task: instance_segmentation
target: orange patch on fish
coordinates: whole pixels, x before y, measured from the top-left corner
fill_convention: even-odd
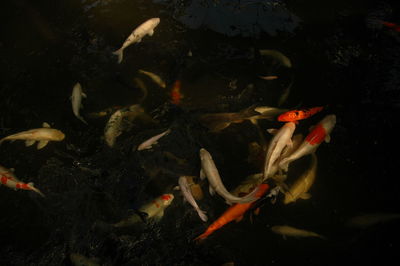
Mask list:
[[[325,138],[326,136],[326,132],[325,128],[321,125],[316,125],[314,128],[306,138],[305,141],[307,141],[309,144],[314,145],[320,144]]]
[[[2,176],[0,180],[3,185],[5,185],[7,183],[8,179],[7,177],[3,176]]]
[[[171,199],[171,196],[166,194],[165,194],[161,196],[161,199],[165,201],[167,201]]]
[[[397,32],[400,32],[400,25],[399,25],[395,23],[383,21],[381,21],[382,24],[387,27]]]
[[[157,201],[153,201],[153,203],[158,209],[160,206]]]
[[[283,122],[294,122],[308,118],[313,115],[323,110],[324,107],[320,106],[321,107],[315,107],[307,109],[296,110],[292,110],[279,115],[278,120],[278,121]]]

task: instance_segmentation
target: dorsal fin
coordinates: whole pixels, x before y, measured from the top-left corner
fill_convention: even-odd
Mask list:
[[[47,122],[43,122],[42,126],[45,128],[51,128],[51,127]]]

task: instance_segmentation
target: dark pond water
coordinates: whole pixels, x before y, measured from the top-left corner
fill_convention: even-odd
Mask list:
[[[1,16],[2,32],[1,46],[0,137],[38,127],[45,121],[66,134],[65,141],[51,143],[41,150],[25,146],[22,141],[1,144],[0,165],[14,169],[22,181],[32,181],[47,196],[43,199],[36,193],[0,187],[0,265],[72,265],[70,254],[76,253],[99,259],[99,265],[221,265],[230,261],[240,265],[316,265],[356,263],[385,265],[400,259],[399,222],[393,221],[362,229],[344,227],[347,220],[361,213],[399,213],[399,207],[397,151],[400,99],[400,33],[380,25],[376,19],[400,23],[398,4],[394,1],[259,1],[197,0],[187,1],[99,0],[43,1],[16,0],[2,3]],[[218,133],[211,133],[198,122],[198,115],[213,112],[236,112],[253,104],[277,106],[283,90],[293,81],[291,92],[281,108],[328,106],[323,112],[299,124],[296,131],[304,134],[326,114],[336,113],[337,123],[331,135],[331,142],[322,144],[317,151],[319,162],[316,180],[310,191],[312,198],[284,206],[280,196],[276,204],[265,204],[251,222],[248,215],[239,223],[230,223],[199,244],[192,241],[228,207],[220,196],[209,196],[204,183],[205,198],[199,203],[209,217],[209,222],[203,223],[174,187],[180,175],[198,175],[200,167],[198,152],[202,146],[211,152],[227,188],[234,188],[246,176],[261,170],[247,162],[249,142],[259,141],[257,129],[248,122],[235,124]],[[119,137],[114,148],[107,148],[102,137],[108,117],[90,119],[89,114],[114,106],[140,104],[150,117],[156,118],[158,122],[138,121]],[[175,197],[161,221],[118,231],[106,226],[125,218],[134,209],[162,193],[174,193]],[[123,62],[118,65],[116,56],[112,55],[134,28],[151,17],[159,17],[161,21],[153,35],[125,49]],[[270,226],[286,224],[324,234],[328,240],[310,238],[284,238],[271,232]],[[69,98],[75,82],[80,82],[87,96],[81,113],[90,125],[85,125],[73,115]],[[286,55],[294,65],[289,71],[257,56],[260,49],[275,49]],[[140,142],[171,127],[172,132],[150,151],[132,151]],[[170,104],[170,91],[175,80],[181,80],[183,97],[179,105]],[[298,177],[309,162],[304,158],[294,162],[289,171],[289,184]],[[144,75],[138,73],[139,69],[155,72],[165,80],[167,88],[161,88]],[[261,130],[280,127],[278,122],[260,121]],[[133,79],[140,78],[147,88],[147,97],[143,100],[143,92]],[[182,165],[165,155],[165,151],[187,161]],[[264,81],[258,75],[279,75],[278,80]],[[252,83],[253,90],[245,90]]]

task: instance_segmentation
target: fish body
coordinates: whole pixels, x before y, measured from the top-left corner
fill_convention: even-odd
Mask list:
[[[0,140],[0,144],[7,140],[13,141],[14,140],[25,140],[25,146],[29,146],[33,145],[37,140],[38,142],[37,149],[41,149],[47,145],[49,141],[61,141],[65,138],[65,134],[59,130],[51,128],[49,124],[43,122],[43,128],[32,129],[27,131],[25,131],[18,133],[5,137]]]
[[[170,206],[174,198],[173,194],[164,194],[160,196],[142,206],[138,211],[145,214],[146,216],[146,220],[153,219],[157,221],[158,221],[163,217],[165,209],[169,206]],[[135,214],[115,224],[114,223],[114,227],[124,227],[129,226],[141,221],[141,220],[140,216]]]
[[[244,214],[252,207],[254,203],[237,203],[228,208],[221,216],[208,227],[204,233],[195,238],[195,240],[203,240],[207,238],[211,234],[215,231],[234,220],[239,221],[243,218]],[[258,186],[256,197],[257,199],[263,196],[267,192],[269,188],[269,184],[262,184]]]
[[[73,253],[69,256],[71,261],[74,266],[100,266],[100,260],[97,258],[89,258],[77,253]]]
[[[324,141],[329,142],[330,140],[330,134],[334,127],[336,123],[336,116],[332,114],[333,115],[328,115],[323,118],[316,126],[312,127],[311,131],[306,137],[303,142],[298,149],[289,156],[281,160],[278,166],[282,169],[287,170],[289,163],[301,157],[315,152],[319,145]]]
[[[121,63],[123,59],[123,50],[130,45],[136,43],[141,42],[142,38],[146,35],[152,36],[154,33],[154,28],[160,23],[160,19],[158,18],[151,18],[140,25],[135,29],[133,31],[124,42],[121,48],[114,52],[112,53],[118,56],[118,63]]]
[[[149,139],[145,141],[139,145],[137,150],[151,149],[152,147],[152,145],[157,144],[157,141],[165,135],[171,132],[171,130],[169,129],[157,135],[152,137]]]
[[[314,152],[311,155],[311,162],[310,166],[302,176],[290,187],[288,192],[285,193],[284,204],[289,204],[289,203],[297,201],[299,198],[303,199],[307,199],[311,197],[308,193],[309,190],[315,181],[317,169],[317,157]]]
[[[264,49],[266,50],[259,50],[261,56],[268,56],[273,58],[280,64],[288,68],[291,68],[292,66],[291,60],[285,55],[279,51],[275,50]]]
[[[380,21],[381,24],[397,32],[400,32],[400,25],[395,23],[384,21]]]
[[[290,226],[284,225],[280,226],[273,226],[271,227],[271,231],[277,234],[279,234],[286,238],[286,236],[295,237],[314,237],[323,239],[327,239],[325,237],[321,235],[314,232],[296,228]]]
[[[246,195],[252,191],[258,186],[262,183],[263,175],[262,173],[258,173],[256,174],[250,175],[243,181],[234,189],[231,191],[229,192],[233,195],[240,197]]]
[[[152,80],[158,85],[163,88],[166,88],[166,84],[162,79],[161,77],[156,74],[155,74],[151,72],[139,69],[138,72],[143,74],[147,76]]]
[[[274,136],[269,144],[265,159],[264,170],[263,175],[264,173],[263,181],[274,175],[276,173],[277,167],[273,168],[273,164],[277,162],[285,148],[289,148],[293,145],[291,139],[293,134],[296,127],[293,122],[288,122],[278,130],[276,131]]]
[[[0,185],[3,185],[16,190],[20,189],[21,190],[30,190],[35,192],[39,194],[43,197],[45,197],[44,195],[39,189],[35,188],[33,183],[32,182],[28,183],[21,182],[15,175],[11,169],[8,169],[2,166],[0,166]]]
[[[258,119],[274,120],[276,116],[286,111],[285,109],[274,108],[274,107],[263,106],[257,107],[251,106],[238,112],[216,113],[202,115],[199,120],[205,126],[212,132],[217,132],[222,130],[228,127],[233,123],[241,123],[246,120],[248,120],[254,123]]]
[[[176,80],[173,85],[172,87],[171,94],[171,101],[173,104],[178,105],[180,104],[182,98],[184,98],[183,94],[181,93],[181,89],[182,85],[180,80]]]
[[[201,210],[194,198],[191,192],[188,181],[187,182],[186,176],[180,176],[178,182],[180,189],[184,197],[189,203],[189,204],[193,206],[193,207],[197,212],[202,221],[206,222],[208,219],[204,211]]]
[[[353,217],[347,221],[346,225],[350,227],[355,227],[364,229],[366,228],[377,224],[386,222],[397,219],[400,219],[400,213],[369,213],[371,214],[366,214]]]
[[[280,115],[279,114],[278,121],[283,122],[297,122],[295,121],[306,119],[323,110],[324,107],[322,106],[318,107],[316,107],[305,109],[295,110],[291,110]]]
[[[79,82],[75,84],[73,88],[71,97],[72,109],[75,116],[84,123],[87,124],[87,123],[79,113],[80,109],[83,108],[82,102],[82,98],[87,98],[86,94],[82,92],[82,88],[80,83]]]
[[[250,197],[243,197],[243,198],[235,196],[229,193],[222,182],[221,178],[210,153],[203,148],[200,150],[200,154],[202,174],[201,176],[205,175],[209,182],[209,186],[210,194],[214,195],[214,191],[215,192],[225,199],[229,204],[234,203],[246,203],[254,201],[257,199],[255,193]]]
[[[143,108],[138,105],[133,105],[128,108],[123,108],[116,111],[111,115],[105,127],[104,132],[104,136],[106,144],[110,147],[114,147],[116,139],[120,134],[121,135],[124,129],[124,122],[128,122],[133,120],[139,115],[144,112]]]

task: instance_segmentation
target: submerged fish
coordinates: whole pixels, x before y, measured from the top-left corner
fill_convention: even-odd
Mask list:
[[[291,68],[292,66],[291,60],[289,58],[279,51],[275,50],[271,50],[265,49],[267,50],[259,50],[261,56],[269,56],[273,58],[282,65],[288,68]]]
[[[194,198],[191,192],[191,190],[187,178],[186,180],[186,176],[180,176],[178,181],[180,189],[184,197],[189,203],[189,204],[193,206],[193,207],[197,212],[202,221],[206,222],[208,219],[204,211],[201,210]]]
[[[73,88],[71,97],[72,109],[75,116],[84,123],[87,124],[88,124],[79,113],[80,109],[83,108],[82,101],[82,97],[85,98],[87,98],[86,94],[82,92],[82,88],[80,83],[79,82],[75,84]]]
[[[323,110],[324,107],[322,106],[318,106],[320,107],[316,107],[305,109],[295,110],[291,110],[280,115],[279,114],[278,121],[283,122],[297,122],[295,121],[306,119]]]
[[[323,141],[330,142],[330,133],[333,129],[335,125],[336,121],[336,116],[332,114],[333,115],[328,115],[323,118],[316,126],[312,127],[311,132],[307,136],[303,142],[298,149],[289,156],[285,158],[279,163],[279,167],[287,171],[289,163],[304,156],[312,153],[316,151],[316,150]]]
[[[378,224],[398,219],[400,219],[400,213],[369,213],[371,214],[366,214],[353,217],[346,222],[346,225],[350,227],[354,227],[366,229],[365,228]]]
[[[157,141],[165,135],[170,133],[172,131],[169,129],[165,131],[155,136],[154,136],[140,144],[137,149],[138,151],[146,149],[151,149],[153,145],[158,143]]]
[[[215,221],[207,228],[205,232],[194,239],[195,240],[203,240],[207,238],[211,234],[215,231],[234,220],[238,222],[242,220],[246,212],[252,207],[254,203],[237,203],[230,207]],[[267,192],[269,188],[269,184],[262,184],[258,186],[256,197],[257,199],[263,196]]]
[[[179,105],[181,101],[182,97],[183,99],[184,97],[181,91],[182,84],[180,80],[176,80],[173,85],[171,91],[171,102],[176,105]]]
[[[8,169],[2,166],[0,166],[0,185],[4,185],[8,187],[16,190],[20,189],[21,190],[29,190],[33,191],[37,193],[43,197],[45,197],[44,195],[39,189],[35,188],[33,183],[32,182],[28,183],[20,182],[22,181],[18,180],[14,173],[12,169]]]
[[[327,238],[323,236],[314,232],[296,228],[290,226],[284,225],[280,226],[273,226],[271,227],[271,231],[277,234],[279,234],[286,238],[286,236],[295,237],[316,237],[321,239],[325,239]]]
[[[29,146],[33,145],[37,140],[38,142],[37,149],[41,149],[47,145],[49,141],[61,141],[65,138],[65,134],[59,130],[55,129],[52,129],[48,123],[44,122],[42,126],[44,127],[42,128],[33,129],[26,131],[18,133],[5,137],[0,140],[0,144],[7,140],[13,141],[14,140],[25,140],[25,146]]]
[[[166,88],[166,84],[162,79],[161,77],[156,74],[155,74],[151,72],[139,69],[138,72],[143,74],[147,76],[152,80],[158,85],[163,88]]]
[[[257,198],[255,192],[251,197],[247,196],[243,197],[243,198],[235,196],[228,192],[223,183],[211,155],[208,151],[203,148],[200,149],[201,169],[201,178],[207,177],[209,184],[209,190],[211,195],[215,195],[215,192],[225,199],[228,204],[235,203],[246,203],[255,201]],[[257,191],[257,189],[254,190]]]
[[[206,127],[212,132],[217,132],[223,130],[229,126],[233,123],[241,123],[245,121],[245,120],[249,120],[255,123],[255,121],[259,119],[274,120],[276,116],[286,111],[287,110],[271,107],[257,107],[251,106],[247,108],[238,112],[206,114],[202,115],[199,119],[200,123]]]
[[[74,266],[100,266],[100,260],[97,258],[87,258],[87,257],[77,253],[71,253],[69,257],[71,261]]]
[[[98,118],[111,115],[113,113],[119,109],[122,109],[123,107],[124,106],[117,105],[101,110],[101,111],[89,113],[88,116],[92,118]]]
[[[284,204],[286,204],[297,201],[297,199],[301,198],[302,199],[309,199],[311,196],[308,192],[314,182],[316,177],[317,167],[317,157],[314,152],[311,155],[311,162],[310,166],[302,176],[290,187],[289,191],[285,193]]]
[[[152,36],[154,33],[154,28],[160,23],[160,19],[158,18],[151,18],[140,25],[134,30],[133,31],[124,42],[121,48],[114,52],[112,53],[118,56],[118,63],[121,63],[123,59],[123,50],[130,45],[134,43],[138,43],[141,42],[142,38],[146,35]]]
[[[142,206],[138,211],[140,213],[145,214],[146,218],[146,220],[153,219],[157,221],[158,221],[163,217],[165,209],[171,204],[174,198],[174,194],[164,194]],[[124,227],[133,225],[138,222],[142,221],[142,219],[139,215],[135,214],[113,225],[115,227]]]
[[[262,173],[258,173],[256,174],[250,175],[243,181],[234,189],[231,191],[230,192],[231,194],[236,196],[241,197],[246,195],[252,191],[258,186],[262,183],[263,174]]]
[[[112,114],[107,123],[104,130],[104,135],[106,144],[110,147],[113,147],[118,136],[121,135],[126,126],[123,124],[130,122],[145,111],[143,109],[140,105],[133,105],[128,108],[119,109]]]

